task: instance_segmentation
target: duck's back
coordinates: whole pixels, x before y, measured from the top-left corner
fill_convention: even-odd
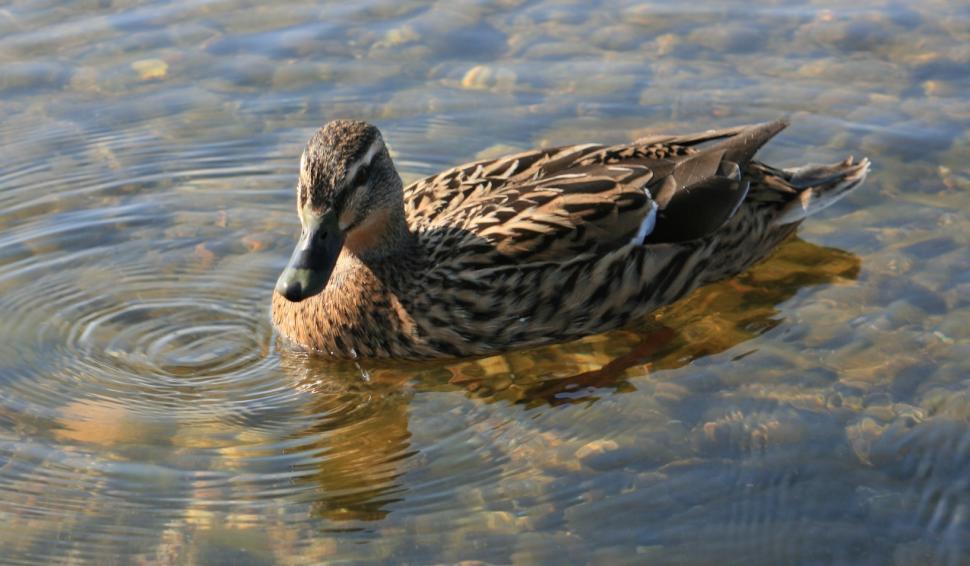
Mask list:
[[[778,122],[759,126],[727,129],[683,136],[656,136],[614,146],[588,144],[534,150],[496,159],[465,164],[416,182],[405,189],[406,218],[435,262],[468,267],[570,261],[585,254],[603,254],[633,242],[647,243],[659,207],[662,212],[675,197],[690,201],[690,218],[671,218],[660,232],[668,234],[663,240],[691,239],[715,230],[727,219],[744,196],[739,177],[756,150],[785,125]],[[697,224],[699,218],[702,225],[691,227],[697,234],[678,234],[673,225]],[[727,138],[728,142],[709,147],[700,144]],[[654,243],[663,243],[654,235]]]

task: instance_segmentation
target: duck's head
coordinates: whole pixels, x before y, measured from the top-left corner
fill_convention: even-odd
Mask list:
[[[378,129],[362,121],[338,120],[328,123],[310,138],[301,157],[297,194],[298,213],[302,227],[302,233],[290,260],[276,283],[276,292],[290,301],[298,302],[320,293],[326,286],[343,248],[362,257],[384,253],[391,248],[403,216],[403,186]]]

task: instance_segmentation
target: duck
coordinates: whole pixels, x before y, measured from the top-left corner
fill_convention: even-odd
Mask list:
[[[838,202],[863,182],[871,166],[867,159],[777,169],[754,159],[756,152],[789,124],[782,120],[681,135],[653,135],[618,145],[582,144],[537,149],[459,165],[405,186],[378,127],[360,120],[333,120],[312,134],[301,155],[295,195],[302,234],[272,293],[272,321],[279,334],[296,347],[336,358],[430,359],[485,356],[511,350],[573,340],[631,324],[705,284],[734,277],[762,259],[796,231],[802,220]]]

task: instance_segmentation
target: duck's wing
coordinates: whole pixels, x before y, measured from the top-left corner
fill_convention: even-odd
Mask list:
[[[655,136],[616,146],[581,145],[529,152],[491,161],[465,165],[417,183],[407,190],[409,220],[441,258],[461,258],[462,263],[489,265],[543,261],[567,261],[581,254],[608,251],[630,243],[643,244],[676,242],[702,237],[718,229],[734,212],[746,195],[747,187],[741,173],[758,148],[786,125],[780,121],[775,123],[681,136]],[[717,139],[721,142],[707,147],[697,147]]]
[[[597,143],[571,146],[539,149],[535,149],[494,159],[466,163],[412,183],[404,189],[406,218],[412,227],[417,228],[441,223],[445,219],[451,219],[464,208],[476,206],[476,202],[491,192],[500,192],[508,186],[545,175],[559,163],[566,167],[578,159],[603,147]]]

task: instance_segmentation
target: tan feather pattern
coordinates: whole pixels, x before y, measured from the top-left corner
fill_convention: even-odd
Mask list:
[[[806,190],[851,190],[863,180],[869,162],[841,164],[794,173],[749,160],[756,150],[786,125],[781,122],[680,136],[656,136],[610,147],[591,144],[537,150],[458,166],[404,188],[404,215],[410,232],[393,260],[366,262],[343,253],[324,293],[296,304],[274,295],[274,321],[284,335],[305,346],[343,356],[426,358],[430,357],[483,355],[508,349],[573,339],[621,326],[687,294],[699,285],[736,275],[765,256],[797,228],[798,223],[772,224],[781,211]],[[666,241],[630,242],[659,202],[658,222],[667,222]],[[678,227],[707,216],[717,221],[700,236],[677,242]],[[711,210],[707,195],[721,188],[740,199],[729,211]],[[681,216],[663,218],[667,206]]]

